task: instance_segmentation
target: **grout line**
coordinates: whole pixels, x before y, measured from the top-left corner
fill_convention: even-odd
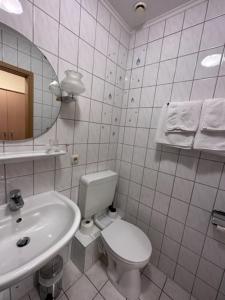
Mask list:
[[[210,219],[208,224],[206,233],[204,237],[203,247],[202,245],[201,253],[199,255],[200,257],[196,271],[196,275],[195,276],[194,283],[196,280],[198,271],[200,264],[200,262],[202,258],[205,259],[204,255],[203,257],[204,246],[205,248],[206,239],[209,238],[207,234],[210,226],[211,224],[211,219]],[[219,186],[218,186],[214,202],[213,207],[214,209],[216,201],[219,189]],[[221,182],[223,172],[224,168],[225,165],[223,163],[223,170],[221,172],[219,182]],[[219,293],[219,289],[218,287],[217,294]],[[211,263],[215,265],[215,264],[210,261],[210,263]],[[223,278],[223,276],[221,279],[221,283]],[[204,282],[204,281],[202,278],[201,280]],[[208,285],[210,284],[208,283],[207,283]],[[208,261],[207,258],[206,260]],[[193,288],[192,291],[193,293]],[[193,287],[194,289],[194,286]]]
[[[175,181],[175,177],[173,177],[173,180],[170,197],[170,200],[166,217],[167,217],[166,222],[164,229],[162,241],[160,252],[160,255],[161,256],[163,244],[164,239],[165,235],[166,227],[168,219],[169,212],[171,201],[171,196],[174,186]],[[178,59],[176,59],[174,70],[174,72],[172,82],[172,86],[173,86],[176,74],[177,69]],[[180,151],[178,151],[176,162],[175,173],[176,174],[178,162],[179,160]],[[180,50],[181,40],[181,34],[180,34],[178,47],[177,51],[177,55],[178,54]],[[183,13],[182,27],[180,28],[183,28],[184,22],[185,13],[184,15]],[[163,42],[161,46],[161,49],[163,49],[164,42],[165,36],[163,39]],[[161,154],[160,158],[159,169],[161,163],[162,154]],[[170,100],[171,102],[172,90],[171,88],[170,95]],[[174,268],[174,273],[172,277],[174,278],[175,274],[175,270]],[[160,258],[159,256],[159,260],[158,264],[159,266]],[[158,168],[158,173],[160,173],[160,172]],[[165,32],[165,30],[163,35],[164,37]],[[156,184],[156,190],[157,188],[157,183]],[[157,178],[157,182],[158,182],[158,176]],[[161,65],[161,62],[160,63]]]
[[[136,142],[137,132],[137,128],[139,117],[140,107],[139,105],[137,109],[138,111],[137,116],[136,127],[134,137],[134,142],[132,154],[131,163],[133,162],[135,147],[137,147]],[[141,98],[142,90],[144,78],[144,71],[145,69],[143,64],[142,69],[143,67],[142,80],[140,87],[139,102],[140,104]],[[135,220],[137,224],[138,218],[140,205],[140,201],[136,201],[138,202],[136,216]],[[129,108],[130,95],[130,91],[129,89],[128,99],[128,103],[127,110],[131,108]],[[129,197],[133,198],[130,195],[130,184],[129,182],[128,193],[128,197]],[[134,64],[135,53],[133,51],[132,67]],[[144,60],[144,62],[146,62],[147,54],[147,48],[146,48]],[[132,182],[131,179],[132,163],[131,165],[130,172],[130,176],[129,181]],[[140,198],[141,193],[141,189],[142,187],[140,185],[140,191],[138,197],[139,200]],[[144,171],[144,169],[143,169],[141,182],[143,181]],[[146,160],[147,150],[146,148],[145,152],[145,156],[144,161]],[[132,73],[131,74],[130,80],[130,84],[131,86]],[[149,137],[149,128],[148,130],[148,139]],[[134,41],[136,44],[136,34],[135,37],[135,41]],[[148,30],[148,36],[149,34],[149,28]],[[150,216],[149,218],[149,224],[150,222]],[[147,142],[148,144],[148,140],[147,138]],[[151,121],[150,122],[151,124]]]
[[[105,62],[105,71],[104,78],[105,78],[103,94],[103,102],[101,114],[101,123],[103,120],[103,114],[106,103],[105,100],[106,83],[107,73],[108,60],[110,36],[110,34],[108,34],[107,47],[107,54]],[[111,111],[110,109],[111,116],[111,120],[109,130],[109,136],[107,154],[107,158],[109,158],[110,148],[110,143],[112,128],[112,127],[113,107],[113,105]],[[113,102],[112,102],[114,105],[115,97],[116,77],[117,71],[117,67],[115,67],[115,80],[113,90],[114,95],[113,96]],[[109,31],[111,26],[112,21],[112,17],[110,14]],[[100,129],[100,133],[99,142],[101,141],[102,125],[101,125]],[[118,51],[116,60],[115,65],[116,66],[117,66],[119,51]],[[98,161],[100,157],[100,148],[99,146],[98,155]],[[98,4],[99,6],[99,3]],[[114,62],[113,63],[114,65]],[[111,85],[111,82],[110,83]],[[109,95],[108,96],[109,98]]]
[[[150,233],[149,231],[151,227],[152,221],[153,208],[154,206],[156,195],[156,187],[158,179],[158,172],[157,170],[156,183],[154,190],[154,193],[152,203],[151,213],[149,221],[148,235],[150,235]],[[147,150],[148,149],[149,139],[150,141],[151,126],[153,115],[153,110],[152,108],[152,113],[150,119],[150,128],[148,136],[147,146]],[[146,167],[146,163],[148,150],[147,151],[146,149],[146,154],[144,164],[143,174],[142,181],[142,185],[143,187],[144,171]],[[158,66],[156,78],[156,83],[157,83],[159,76],[160,67],[160,63],[159,62]],[[162,41],[160,49],[159,61],[161,60],[162,54],[163,45],[163,41]],[[156,94],[156,89],[155,87],[153,98],[153,107],[154,105]],[[166,22],[164,22],[163,35],[164,36],[166,28]],[[162,153],[160,153],[159,156],[159,161],[161,161]],[[159,258],[158,261],[157,266],[159,262]],[[150,35],[150,31],[149,29],[149,33]]]
[[[170,207],[171,203],[172,192],[174,187],[175,180],[175,176],[173,177],[173,181],[171,189],[171,194],[169,195],[170,199],[166,216],[166,220],[163,233],[161,246],[160,250],[160,254],[159,258],[158,265],[159,266],[162,253],[165,255],[162,250],[165,237],[166,227],[168,222],[169,214]],[[172,87],[174,84],[175,78],[177,70],[178,60],[176,58],[174,72],[172,82]],[[177,169],[181,150],[178,150],[177,159],[176,157],[175,175],[176,173]],[[177,53],[178,54],[180,50],[182,33],[181,33],[179,38],[179,42],[178,46]],[[174,279],[176,270],[176,265],[175,265],[172,277],[172,279]],[[185,12],[183,15],[182,23],[182,27],[180,28],[183,28],[185,16]],[[170,98],[169,96],[171,102],[172,93],[172,89],[171,87]],[[163,42],[161,46],[161,49],[163,49],[164,40],[163,38]],[[160,160],[160,164],[161,162],[162,154],[161,153]],[[177,259],[178,260],[179,251],[178,250]],[[157,177],[157,183],[158,181],[158,175]],[[158,174],[160,173],[158,169]],[[159,167],[160,169],[160,165],[159,163]],[[156,184],[156,188],[157,190],[157,186]],[[164,37],[164,34],[163,35]]]
[[[207,0],[206,5],[206,9],[203,23],[201,24],[203,24],[201,33],[200,40],[198,48],[196,62],[193,75],[193,79],[190,92],[190,97],[191,97],[193,89],[193,88],[195,77],[196,72],[198,64],[198,60],[200,56],[201,51],[202,53],[201,48],[202,40],[205,27],[205,21],[208,9],[209,2]]]
[[[127,112],[129,97],[129,93],[131,92],[128,92],[127,98],[127,102],[125,106],[124,124],[124,129],[122,141],[121,145],[122,144],[124,143],[126,123],[127,116]],[[126,216],[128,201],[128,197],[130,184],[128,184],[128,194],[126,196],[125,213],[125,218]],[[121,151],[121,156],[119,168],[118,173],[120,174],[122,154],[123,150],[123,145]],[[129,89],[131,85],[131,80],[132,72],[130,75],[129,84]],[[132,61],[133,63],[134,55],[134,51],[132,54]],[[129,177],[130,179],[131,174],[131,170],[130,168]],[[122,107],[124,105],[123,101],[122,103]],[[136,33],[135,35],[135,40],[136,38]],[[132,156],[133,158],[133,153]],[[123,100],[124,102],[124,99]]]

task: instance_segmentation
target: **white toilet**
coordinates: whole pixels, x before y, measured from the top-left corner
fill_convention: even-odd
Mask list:
[[[151,243],[146,235],[136,226],[120,219],[117,219],[102,230],[101,235],[104,247],[108,257],[108,263],[107,272],[110,280],[123,296],[130,300],[137,300],[141,291],[141,284],[140,271],[149,261],[152,251]],[[118,177],[116,172],[110,171],[102,171],[104,172],[95,173],[82,176],[80,180],[79,197],[79,205],[81,212],[83,218],[89,218],[102,212],[112,204],[115,192]]]

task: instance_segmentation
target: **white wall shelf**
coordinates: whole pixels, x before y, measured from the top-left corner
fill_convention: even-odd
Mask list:
[[[0,156],[0,163],[12,163],[25,161],[34,160],[43,159],[51,157],[55,157],[60,156],[66,154],[66,151],[62,150],[57,150],[51,151],[41,150],[43,151],[39,151],[21,152],[9,152],[1,153]]]

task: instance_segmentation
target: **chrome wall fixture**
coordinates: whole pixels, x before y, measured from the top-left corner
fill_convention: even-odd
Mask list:
[[[58,101],[62,101],[66,102],[75,101],[77,96],[85,92],[85,88],[83,83],[81,79],[82,79],[83,75],[80,73],[73,70],[66,70],[65,73],[65,78],[59,83],[56,81],[51,82],[49,86],[50,91],[56,96]]]
[[[219,226],[225,229],[225,212],[223,211],[217,210],[213,210],[211,216],[211,221],[213,225]]]

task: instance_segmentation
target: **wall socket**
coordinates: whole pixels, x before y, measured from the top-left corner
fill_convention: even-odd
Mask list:
[[[71,164],[74,165],[78,164],[79,160],[79,155],[78,154],[75,154],[71,155]]]

